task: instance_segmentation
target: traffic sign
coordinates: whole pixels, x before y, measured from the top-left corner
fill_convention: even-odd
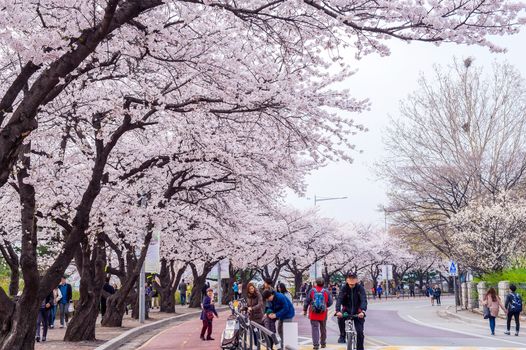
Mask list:
[[[457,264],[453,261],[451,261],[449,265],[449,272],[450,276],[458,276],[458,271]]]

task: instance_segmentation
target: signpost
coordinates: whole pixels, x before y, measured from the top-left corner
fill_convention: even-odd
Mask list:
[[[452,278],[453,276],[454,292],[455,312],[458,312],[457,307],[457,293],[456,278],[458,275],[458,267],[455,261],[450,261],[449,268],[449,274]]]
[[[386,297],[388,297],[390,293],[390,285],[389,280],[392,279],[393,273],[392,271],[393,267],[392,265],[382,265],[380,266],[381,270],[381,280],[386,280]]]

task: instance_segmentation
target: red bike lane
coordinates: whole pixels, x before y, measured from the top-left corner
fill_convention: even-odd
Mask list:
[[[216,340],[210,341],[204,341],[200,339],[200,334],[202,326],[202,321],[197,318],[193,320],[186,321],[176,325],[161,332],[138,349],[143,350],[199,350],[220,349],[220,343],[221,335],[225,327],[227,318],[230,313],[229,311],[219,312],[219,318],[215,318],[213,322],[213,330],[212,337]]]

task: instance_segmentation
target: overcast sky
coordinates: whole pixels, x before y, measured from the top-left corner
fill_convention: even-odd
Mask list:
[[[306,197],[301,198],[293,194],[288,195],[287,202],[295,207],[306,208],[314,206],[313,197],[334,197],[347,196],[349,199],[320,202],[317,205],[322,215],[336,218],[341,221],[350,222],[370,223],[380,225],[384,225],[384,213],[377,210],[379,206],[386,203],[386,185],[377,179],[373,166],[385,156],[382,137],[391,117],[396,118],[400,101],[417,88],[417,80],[420,74],[431,76],[434,64],[448,65],[452,63],[454,57],[461,59],[473,56],[476,65],[481,65],[486,69],[491,69],[491,64],[496,60],[500,62],[507,61],[520,70],[522,75],[526,78],[526,29],[514,36],[496,38],[495,42],[508,49],[506,53],[491,53],[488,49],[480,47],[448,44],[437,47],[432,44],[418,43],[406,43],[394,40],[389,41],[392,53],[389,57],[380,57],[376,55],[367,56],[360,61],[356,61],[350,53],[349,58],[352,66],[359,69],[358,73],[346,81],[344,85],[351,90],[354,96],[360,98],[369,98],[372,104],[370,111],[352,117],[369,128],[368,132],[355,137],[354,142],[358,149],[362,149],[364,154],[354,154],[354,164],[342,163],[332,163],[325,168],[312,173],[307,179],[308,188]]]

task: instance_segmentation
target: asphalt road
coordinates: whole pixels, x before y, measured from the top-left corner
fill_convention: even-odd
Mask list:
[[[519,337],[504,335],[504,320],[497,320],[497,336],[491,336],[487,322],[480,316],[464,311],[455,314],[451,298],[444,298],[442,306],[431,306],[428,300],[398,300],[377,302],[371,302],[369,308],[365,325],[366,343],[366,349],[405,350],[413,349],[417,350],[464,349],[476,350],[483,349],[526,349],[526,331]],[[199,339],[200,321],[194,320],[177,325],[157,335],[139,349],[144,350],[181,350],[220,349],[219,341],[225,322],[227,314],[223,313],[220,318],[214,321],[214,331],[213,335],[216,340],[203,342]],[[298,324],[300,349],[312,349],[309,320],[298,311],[295,320]],[[341,344],[337,344],[338,330],[336,319],[332,317],[328,323],[328,350],[335,350],[346,349]]]

